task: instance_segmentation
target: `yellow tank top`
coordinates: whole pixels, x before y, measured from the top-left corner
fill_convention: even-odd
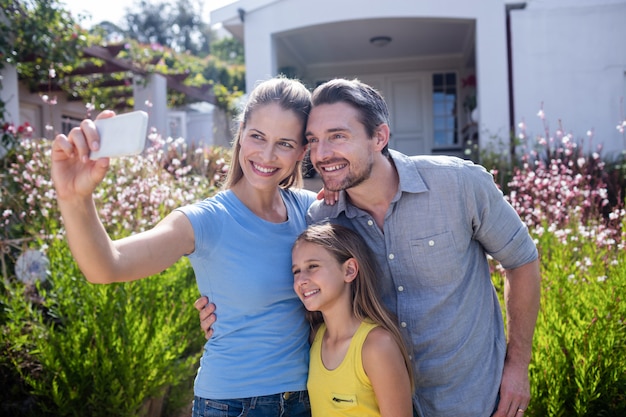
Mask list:
[[[355,417],[375,417],[381,415],[371,383],[363,368],[362,361],[362,346],[369,332],[379,325],[368,322],[362,322],[351,340],[348,350],[341,364],[334,370],[327,370],[322,362],[321,353],[322,340],[327,327],[322,323],[311,346],[310,355],[309,372],[307,386],[311,403],[312,417],[327,417],[332,416]]]

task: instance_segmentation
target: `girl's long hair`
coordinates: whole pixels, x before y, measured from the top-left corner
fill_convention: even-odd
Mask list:
[[[353,313],[360,321],[368,320],[387,330],[392,336],[401,350],[413,389],[414,385],[413,370],[405,341],[398,326],[396,317],[382,303],[377,294],[376,280],[380,278],[380,271],[372,252],[358,233],[346,227],[337,224],[325,223],[310,225],[297,239],[296,243],[303,241],[324,247],[341,265],[352,257],[358,262],[358,273],[351,286]],[[323,317],[320,311],[307,311],[307,318],[313,329],[317,327],[323,321]]]
[[[243,171],[239,162],[239,155],[241,148],[241,137],[251,114],[259,108],[269,104],[277,104],[284,110],[293,112],[302,123],[301,141],[305,146],[307,142],[305,135],[306,124],[311,107],[311,93],[300,81],[282,76],[278,76],[262,82],[253,89],[238,119],[238,128],[232,146],[231,164],[223,185],[221,189],[230,189],[243,178]],[[290,175],[279,183],[281,188],[289,188],[293,186],[299,188],[303,187],[302,161],[298,161]]]

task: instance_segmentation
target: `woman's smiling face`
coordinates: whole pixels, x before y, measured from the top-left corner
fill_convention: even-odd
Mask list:
[[[245,177],[249,183],[265,188],[270,185],[276,187],[293,172],[297,162],[303,159],[306,148],[302,135],[303,129],[303,124],[293,111],[283,109],[277,104],[269,104],[257,108],[250,116],[242,132],[240,147],[239,160]]]

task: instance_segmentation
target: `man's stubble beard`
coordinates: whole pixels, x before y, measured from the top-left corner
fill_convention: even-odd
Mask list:
[[[331,183],[327,183],[322,170],[318,170],[323,182],[325,190],[332,191],[339,191],[353,188],[361,184],[371,177],[373,166],[372,158],[370,158],[365,168],[360,170],[354,171],[350,169],[347,175],[342,179],[335,180]],[[348,167],[351,168],[353,164],[349,164]]]

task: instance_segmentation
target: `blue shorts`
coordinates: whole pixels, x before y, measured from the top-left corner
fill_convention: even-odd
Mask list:
[[[310,417],[310,402],[307,390],[297,392],[287,392],[265,396],[235,399],[219,400],[206,399],[194,396],[192,417]]]

